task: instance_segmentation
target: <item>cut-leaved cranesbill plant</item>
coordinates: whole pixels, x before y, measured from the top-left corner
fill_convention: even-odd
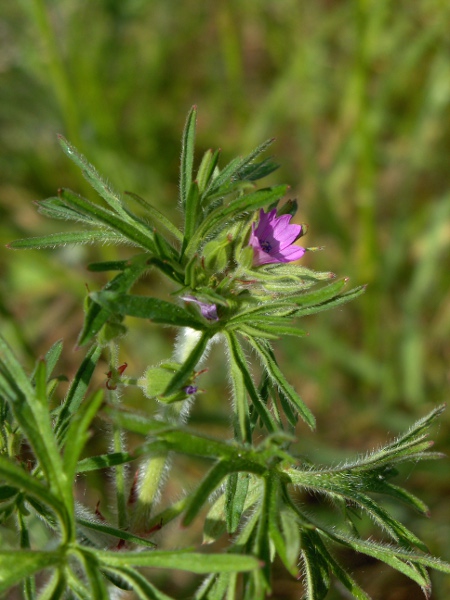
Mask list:
[[[19,585],[25,599],[120,597],[121,590],[133,590],[137,598],[170,599],[152,577],[151,567],[205,575],[195,591],[191,583],[184,595],[200,600],[263,600],[272,591],[272,567],[276,558],[298,582],[298,598],[322,600],[337,581],[347,597],[370,598],[336,557],[336,549],[346,548],[384,562],[412,579],[430,596],[429,566],[450,574],[450,565],[430,555],[424,543],[383,506],[383,498],[403,503],[425,515],[429,511],[421,500],[393,482],[398,464],[441,457],[429,448],[428,427],[444,408],[438,407],[403,435],[372,453],[338,466],[316,464],[295,454],[293,443],[303,427],[315,428],[315,417],[278,365],[272,343],[284,335],[302,337],[299,318],[338,306],[362,294],[364,286],[346,290],[347,280],[328,272],[315,272],[298,262],[308,249],[297,242],[307,228],[291,222],[297,211],[296,201],[283,201],[288,186],[258,188],[255,183],[277,168],[269,159],[259,159],[271,141],[219,168],[219,152],[207,151],[194,173],[195,106],[188,115],[182,141],[179,204],[185,220],[181,229],[145,199],[127,191],[122,197],[69,142],[60,136],[61,146],[104,201],[95,203],[66,188],[39,204],[39,211],[49,217],[78,222],[79,230],[11,242],[10,248],[42,248],[68,244],[96,242],[133,245],[137,252],[127,260],[92,264],[91,270],[116,272],[103,289],[88,294],[84,323],[77,345],[88,351],[60,406],[54,409],[59,379],[52,376],[63,346],[58,341],[27,375],[4,340],[0,340],[0,408],[1,412],[0,515],[4,527],[17,526],[17,544],[0,550],[0,593]],[[229,392],[230,439],[211,438],[189,426],[189,412],[197,394],[208,347],[217,340],[224,353],[230,381],[219,401]],[[173,355],[137,374],[128,374],[118,360],[118,347],[129,315],[178,330]],[[110,503],[116,506],[112,522],[73,499],[76,475],[110,468],[115,485]],[[163,492],[171,476],[172,454],[209,460],[210,468],[193,489],[172,501]],[[196,518],[203,518],[203,551],[184,546],[182,533],[172,549],[159,549],[152,537],[176,519],[187,529]],[[133,285],[152,269],[169,280],[172,290],[167,300],[133,292]],[[111,436],[109,453],[87,457],[85,448],[94,417],[104,420],[103,434]],[[91,390],[90,381],[102,354],[110,362],[104,390]],[[368,539],[358,533],[356,517],[366,515],[379,527],[380,537]],[[127,403],[128,393],[151,399],[158,412],[135,411]],[[48,531],[46,541],[37,548],[32,532],[37,515]],[[316,514],[301,503],[301,491],[323,499]],[[128,450],[126,431],[142,440]],[[259,361],[259,372],[250,362],[250,356]],[[215,542],[215,552],[207,552],[208,544]],[[140,205],[139,216],[131,207]]]

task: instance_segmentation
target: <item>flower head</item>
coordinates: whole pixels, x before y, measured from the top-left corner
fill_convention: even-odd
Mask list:
[[[188,302],[192,302],[196,304],[199,308],[203,317],[210,321],[215,321],[219,320],[217,313],[217,308],[215,304],[207,303],[202,302],[193,296],[190,295],[181,297],[184,301]]]
[[[253,222],[249,243],[254,252],[254,265],[259,266],[265,264],[282,262],[283,263],[294,261],[300,259],[305,252],[305,248],[293,244],[302,232],[302,225],[290,224],[291,214],[285,214],[279,217],[276,216],[277,210],[273,209],[267,214],[261,208],[259,216],[259,222],[257,226]]]

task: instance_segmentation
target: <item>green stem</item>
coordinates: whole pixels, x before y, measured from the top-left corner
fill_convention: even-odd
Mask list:
[[[22,510],[22,506],[18,506],[17,515],[18,526],[20,534],[20,545],[22,549],[29,550],[31,546],[30,541],[28,528],[26,523],[24,517]],[[23,582],[23,591],[25,600],[32,600],[36,595],[36,589],[34,577],[30,576],[25,578]]]
[[[168,453],[151,458],[142,465],[138,480],[138,495],[136,508],[133,517],[133,531],[138,532],[149,528],[149,523],[153,523],[154,519],[151,520],[152,511],[161,489],[164,470],[167,468],[168,458]],[[192,350],[198,342],[201,333],[189,328],[184,328],[182,332],[177,338],[174,350],[174,357],[176,361],[182,363],[189,357]],[[163,406],[162,416],[164,421],[169,421],[175,425],[182,423],[187,416],[189,410],[190,400],[185,401]]]
[[[117,503],[118,525],[119,529],[124,529],[128,526],[127,505],[125,465],[119,465],[114,468],[115,474],[116,499]],[[123,437],[123,433],[120,427],[113,425],[113,452],[125,452],[126,450]],[[116,345],[111,342],[110,347],[110,368],[113,369],[117,368],[118,362],[118,349]],[[116,406],[120,403],[119,396],[116,390],[110,390],[109,393],[111,403]]]

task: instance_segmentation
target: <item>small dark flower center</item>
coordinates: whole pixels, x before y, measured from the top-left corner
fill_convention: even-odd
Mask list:
[[[262,250],[266,253],[270,254],[272,247],[269,241],[263,240],[261,241],[260,239],[260,246]]]

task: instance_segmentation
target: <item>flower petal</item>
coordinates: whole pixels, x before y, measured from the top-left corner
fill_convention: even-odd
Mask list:
[[[219,319],[217,312],[217,308],[215,304],[205,303],[199,300],[195,297],[191,295],[181,296],[181,299],[187,302],[193,302],[198,306],[203,317],[211,321],[218,321]]]
[[[263,209],[261,209],[260,214],[258,226],[256,227],[255,232],[256,236],[261,239],[265,239],[266,237],[271,236],[274,228],[274,223],[276,220],[276,209],[274,209],[268,213],[264,213]]]
[[[280,262],[284,263],[294,261],[302,257],[305,251],[305,249],[292,244],[300,237],[303,226],[289,223],[293,215],[286,214],[276,217],[276,209],[272,209],[268,214],[261,209],[259,213],[259,220],[258,225],[252,224],[249,245],[253,248],[254,254],[254,266]]]
[[[279,255],[278,262],[290,262],[298,260],[305,254],[305,248],[299,246],[295,246],[291,245],[288,249],[284,249]]]

